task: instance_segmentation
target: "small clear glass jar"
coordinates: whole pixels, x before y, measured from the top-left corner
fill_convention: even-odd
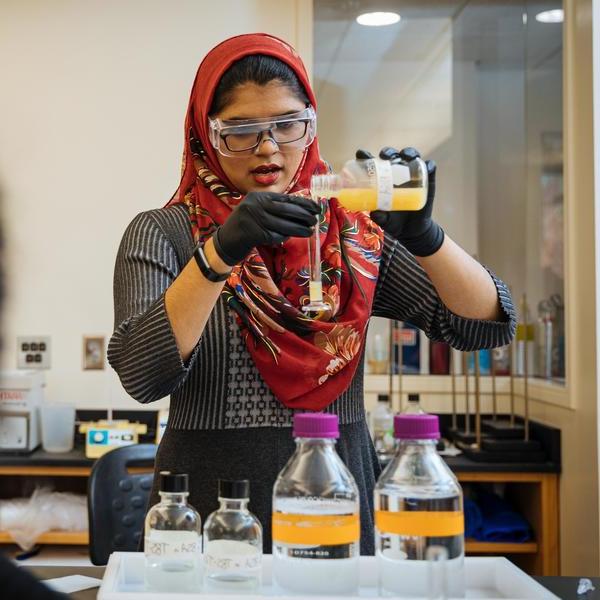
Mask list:
[[[174,592],[190,592],[199,591],[201,584],[200,570],[201,566],[202,534],[200,514],[187,502],[188,493],[188,475],[160,472],[160,502],[148,511],[145,521],[144,551],[145,555],[145,582],[148,589],[153,591]]]
[[[218,480],[219,490],[218,495],[220,507],[207,518],[204,528],[204,586],[206,591],[234,591],[240,593],[244,591],[252,592],[260,588],[262,575],[262,527],[257,517],[248,510],[249,494],[249,480]]]
[[[428,414],[421,408],[420,398],[419,394],[412,393],[408,395],[407,402],[406,406],[402,412],[402,414],[406,414],[423,415]]]
[[[373,439],[376,451],[380,459],[387,460],[392,457],[394,450],[393,426],[394,420],[394,414],[390,406],[389,395],[385,394],[379,394],[377,404],[372,414],[372,419]]]

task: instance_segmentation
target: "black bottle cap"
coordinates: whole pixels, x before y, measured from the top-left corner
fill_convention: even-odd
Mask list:
[[[237,499],[248,499],[250,487],[249,480],[224,480],[218,479],[218,498]]]
[[[186,493],[189,491],[188,482],[188,475],[183,473],[172,473],[168,471],[162,471],[160,474],[160,491],[170,493]]]
[[[389,402],[389,395],[387,394],[378,394],[377,401],[380,402]]]
[[[418,403],[420,401],[420,397],[419,394],[413,393],[408,395],[408,401],[410,402],[414,402]]]

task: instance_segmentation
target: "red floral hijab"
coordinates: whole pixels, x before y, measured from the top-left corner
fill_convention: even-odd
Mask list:
[[[295,409],[321,410],[330,404],[348,388],[361,358],[378,274],[383,232],[363,213],[349,213],[332,199],[321,213],[319,226],[322,261],[324,299],[332,308],[331,313],[317,320],[307,317],[299,308],[308,302],[308,256],[306,239],[291,238],[280,246],[255,248],[245,260],[234,268],[222,291],[230,309],[234,311],[249,351],[261,375],[276,397],[286,406]],[[208,115],[215,90],[222,76],[235,61],[252,54],[270,55],[289,65],[297,75],[314,108],[316,103],[303,63],[293,48],[285,42],[268,34],[259,33],[237,36],[224,41],[209,52],[199,67],[192,90],[185,125],[185,138],[181,182],[170,204],[184,202],[188,207],[194,241],[203,243],[244,198],[226,178],[208,136]],[[305,151],[302,162],[287,191],[292,193],[309,188],[311,175],[328,171],[320,157],[317,139]],[[201,149],[189,147],[191,137],[199,142]]]

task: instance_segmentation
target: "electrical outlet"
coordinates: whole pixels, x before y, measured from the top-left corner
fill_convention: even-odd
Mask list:
[[[17,369],[50,369],[51,340],[50,336],[17,336]]]

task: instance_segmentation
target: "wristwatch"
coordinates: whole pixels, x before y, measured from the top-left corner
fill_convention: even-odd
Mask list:
[[[212,269],[203,251],[203,245],[199,244],[194,251],[194,257],[201,272],[205,278],[212,282],[221,282],[226,281],[231,273],[231,271],[223,274],[222,273],[218,273]]]

